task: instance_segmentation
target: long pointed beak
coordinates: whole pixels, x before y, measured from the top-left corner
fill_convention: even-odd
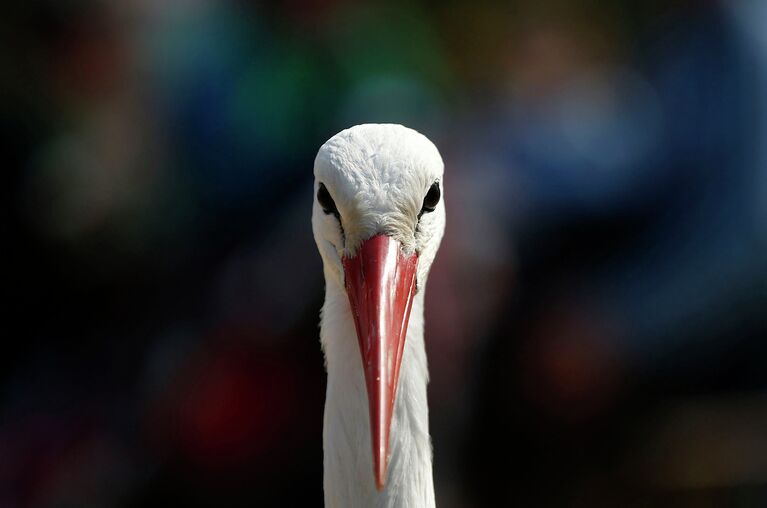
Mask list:
[[[389,437],[392,417],[409,318],[416,287],[417,254],[407,256],[402,252],[399,242],[385,235],[378,235],[367,240],[363,243],[354,257],[344,257],[342,261],[345,274],[345,284],[353,315],[363,364],[368,396],[373,454],[373,467],[377,489],[381,490],[385,482],[389,457]]]

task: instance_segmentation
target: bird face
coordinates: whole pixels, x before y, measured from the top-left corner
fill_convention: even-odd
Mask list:
[[[366,124],[353,127],[336,134],[321,147],[315,161],[315,180],[312,224],[315,238],[324,263],[336,283],[344,288],[344,279],[341,258],[354,256],[364,241],[376,235],[385,235],[399,242],[403,253],[418,256],[417,287],[423,286],[442,237],[445,224],[445,211],[442,196],[443,163],[437,149],[426,137],[415,131],[399,125]]]
[[[384,485],[389,452],[389,433],[410,311],[415,294],[423,288],[444,231],[445,213],[442,195],[443,162],[435,146],[424,136],[403,126],[370,124],[353,127],[337,134],[321,147],[315,161],[315,194],[312,222],[315,239],[324,263],[327,284],[336,284],[347,294],[355,325],[368,392],[375,477],[378,489]]]

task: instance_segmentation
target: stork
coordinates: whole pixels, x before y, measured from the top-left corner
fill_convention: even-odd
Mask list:
[[[433,507],[432,451],[428,425],[427,391],[428,373],[424,342],[424,290],[429,270],[439,246],[445,227],[445,210],[442,198],[443,163],[437,149],[424,135],[398,124],[363,124],[341,131],[321,146],[314,163],[314,198],[312,221],[314,237],[322,259],[325,282],[325,301],[322,308],[320,337],[328,373],[323,432],[325,505],[329,507],[399,507],[422,508]]]

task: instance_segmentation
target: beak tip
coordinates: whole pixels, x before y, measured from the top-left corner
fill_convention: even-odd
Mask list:
[[[376,490],[381,491],[385,485],[386,477],[386,471],[385,467],[376,471],[375,470],[375,474]]]
[[[383,443],[376,454],[375,450],[373,459],[374,465],[373,472],[377,490],[381,491],[385,485],[388,466],[388,446]]]

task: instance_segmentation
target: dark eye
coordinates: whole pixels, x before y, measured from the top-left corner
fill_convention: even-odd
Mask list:
[[[317,194],[317,199],[325,214],[332,214],[336,216],[340,221],[340,215],[338,211],[335,203],[327,189],[323,183],[320,183]]]
[[[434,182],[431,186],[424,199],[422,207],[419,216],[425,213],[433,212],[439,202],[441,196],[441,192],[439,182]]]

